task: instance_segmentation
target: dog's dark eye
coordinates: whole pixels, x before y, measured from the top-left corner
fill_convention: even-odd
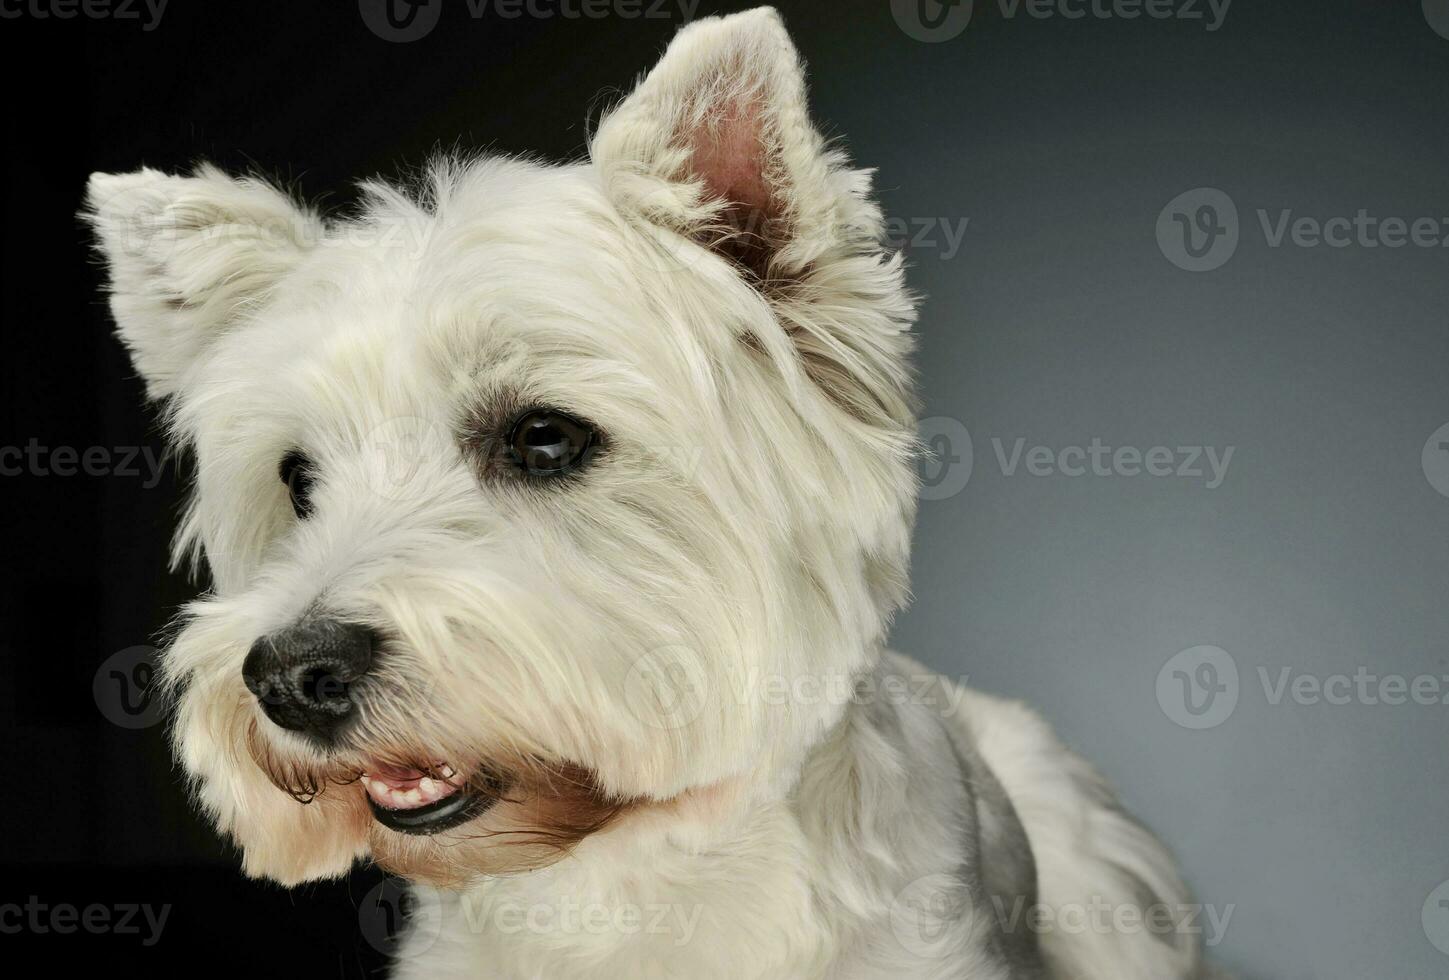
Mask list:
[[[312,463],[304,454],[298,451],[291,451],[284,456],[280,464],[279,473],[281,480],[287,486],[293,511],[299,519],[305,519],[311,512],[310,494],[313,486]]]
[[[553,476],[565,474],[578,468],[586,462],[597,443],[597,433],[589,424],[564,412],[550,409],[537,409],[526,412],[514,421],[507,437],[508,449],[513,461],[530,475]]]

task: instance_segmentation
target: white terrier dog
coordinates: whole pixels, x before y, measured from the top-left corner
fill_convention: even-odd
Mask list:
[[[1164,848],[1121,809],[1101,780],[1025,708],[960,688],[883,649],[888,623],[906,598],[916,450],[909,356],[913,306],[899,256],[886,254],[868,175],[826,144],[808,118],[802,65],[775,12],[765,9],[684,27],[654,70],[596,126],[587,162],[555,167],[510,158],[438,162],[415,192],[369,182],[362,214],[325,220],[265,182],[215,171],[93,176],[86,210],[108,265],[118,330],[177,442],[195,452],[197,486],[175,547],[210,567],[213,591],[192,606],[163,663],[179,754],[203,809],[242,850],[245,872],[289,884],[338,875],[367,858],[432,895],[434,920],[403,939],[399,977],[592,978],[879,978],[1169,980],[1206,976],[1184,889]],[[1042,912],[1111,911],[1105,928],[1042,928]]]

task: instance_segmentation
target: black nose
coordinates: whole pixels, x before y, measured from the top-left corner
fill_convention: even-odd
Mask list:
[[[327,742],[337,735],[357,713],[353,684],[371,668],[376,637],[369,628],[328,618],[310,617],[294,626],[254,642],[242,667],[245,685],[257,698],[266,716],[279,726]]]

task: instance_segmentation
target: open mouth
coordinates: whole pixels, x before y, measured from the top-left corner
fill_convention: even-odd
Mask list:
[[[440,764],[431,771],[375,763],[361,778],[373,816],[384,827],[405,834],[430,835],[458,826],[484,813],[499,800],[498,793],[490,791],[494,784],[489,780],[487,789],[473,784],[446,764]]]

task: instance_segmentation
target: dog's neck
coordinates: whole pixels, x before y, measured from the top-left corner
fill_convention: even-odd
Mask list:
[[[978,805],[944,717],[943,689],[913,697],[908,684],[874,689],[904,692],[848,702],[840,719],[810,753],[784,791],[766,790],[743,777],[687,793],[670,803],[644,808],[581,843],[571,855],[550,868],[516,877],[483,880],[469,888],[437,897],[444,936],[431,945],[425,932],[409,938],[403,962],[427,963],[434,945],[470,946],[491,977],[638,976],[638,963],[659,964],[658,976],[822,976],[846,951],[870,944],[872,931],[882,929],[880,915],[913,879],[976,862]],[[879,683],[908,663],[892,658],[872,672]]]

